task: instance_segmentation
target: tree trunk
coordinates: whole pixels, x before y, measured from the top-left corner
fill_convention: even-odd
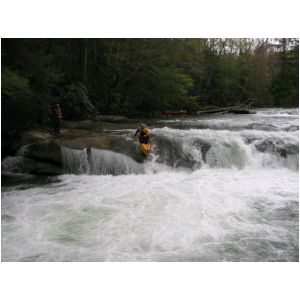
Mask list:
[[[86,38],[84,40],[84,69],[83,80],[86,85],[87,79],[87,67],[88,51],[88,42]]]

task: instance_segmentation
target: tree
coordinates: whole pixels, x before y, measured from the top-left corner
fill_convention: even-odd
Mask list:
[[[279,58],[279,70],[277,74],[275,74],[272,84],[272,92],[274,96],[275,100],[275,105],[279,106],[298,107],[299,103],[299,39],[281,39],[278,46],[279,50],[277,54]]]
[[[74,119],[81,119],[97,112],[105,114],[146,115],[168,110],[187,109],[191,112],[204,105],[227,106],[234,105],[252,98],[256,106],[298,106],[299,93],[298,88],[299,39],[232,39],[228,38],[194,39],[128,39],[2,39],[2,77],[3,115],[14,115],[15,105],[9,105],[18,102],[19,106],[30,112],[31,123],[41,124],[47,121],[51,102],[62,102],[67,118]],[[21,114],[18,130],[24,129],[29,124]],[[7,118],[7,128],[13,128],[16,124]]]

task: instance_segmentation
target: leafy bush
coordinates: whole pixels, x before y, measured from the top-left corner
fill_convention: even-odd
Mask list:
[[[2,111],[6,113],[2,113],[2,132],[7,133],[13,132],[13,131],[25,129],[33,121],[34,117],[34,113],[35,103],[33,99],[34,97],[29,85],[29,81],[18,73],[7,68],[4,68],[1,73],[2,78],[1,82],[2,86],[1,96],[2,100]]]
[[[62,94],[61,99],[61,103],[63,114],[65,119],[76,120],[80,120],[85,119],[96,112],[96,109],[89,99],[87,90],[86,86],[81,83],[77,84],[73,83],[66,86]]]

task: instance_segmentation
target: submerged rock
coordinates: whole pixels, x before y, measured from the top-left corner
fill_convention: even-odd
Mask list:
[[[299,145],[297,145],[289,143],[283,143],[282,141],[270,140],[262,140],[264,141],[260,142],[255,145],[258,151],[263,152],[276,153],[285,158],[289,155],[298,154],[299,150]]]
[[[2,221],[9,222],[15,220],[15,217],[5,214],[3,214],[2,216],[1,214],[1,219]]]
[[[41,256],[42,256],[41,252],[40,254],[31,255],[24,257],[21,258],[17,261],[22,262],[32,262],[39,261]]]

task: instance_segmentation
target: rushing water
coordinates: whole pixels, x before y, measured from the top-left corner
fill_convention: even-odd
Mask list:
[[[298,109],[259,110],[256,115],[218,115],[177,120],[164,120],[153,123],[151,132],[154,145],[152,155],[142,163],[134,160],[136,153],[117,153],[113,151],[94,149],[84,151],[62,148],[63,164],[67,174],[38,183],[28,182],[11,186],[2,187],[2,261],[299,261],[299,241],[299,189],[298,167],[299,163],[299,136]],[[131,140],[132,130],[111,131],[123,141]]]

